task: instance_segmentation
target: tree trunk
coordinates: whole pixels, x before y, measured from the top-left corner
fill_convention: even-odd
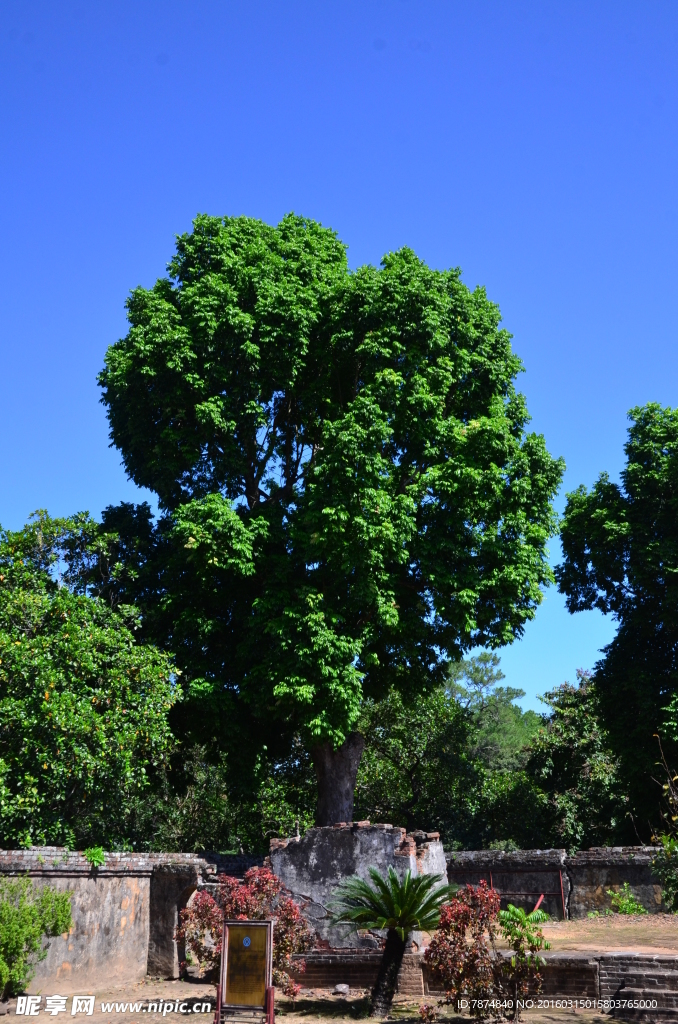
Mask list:
[[[396,989],[397,981],[405,950],[406,941],[401,939],[395,930],[388,930],[386,942],[376,981],[372,992],[370,1012],[370,1017],[384,1017],[388,1015],[392,1004]]]
[[[317,779],[318,797],[316,816],[316,825],[321,826],[333,825],[340,822],[349,822],[353,820],[354,791],[356,782],[357,771],[365,744],[365,738],[359,733],[352,733],[336,751],[329,742],[316,746],[311,752]]]

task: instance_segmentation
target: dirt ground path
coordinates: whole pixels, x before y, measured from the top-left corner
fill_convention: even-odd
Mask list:
[[[551,944],[553,951],[608,952],[621,952],[634,951],[648,953],[678,954],[678,916],[666,914],[656,915],[628,916],[618,915],[580,920],[548,922],[543,927],[544,936]]]
[[[66,1011],[53,1017],[45,1012],[45,997],[52,992],[43,991],[39,1016],[45,1021],[69,1021],[73,1024],[149,1024],[162,1020],[171,1024],[196,1018],[196,1024],[212,1024],[215,988],[198,980],[166,981],[146,979],[134,985],[96,992],[94,1014],[71,1014],[71,996]],[[594,953],[633,951],[637,952],[678,955],[678,916],[662,915],[627,917],[617,916],[549,923],[542,927],[553,952]],[[346,1024],[367,1017],[367,993],[352,991],[348,997],[335,996],[323,991],[303,990],[296,1002],[277,995],[276,1001],[277,1017],[281,1024]],[[609,1016],[591,1011],[571,1008],[540,1010],[525,1010],[525,1024],[598,1024],[610,1020]],[[399,1024],[421,1024],[418,1002],[396,1001],[390,1019]],[[456,1015],[444,1006],[438,1010],[441,1024],[469,1024],[469,1018]],[[5,1021],[16,1017],[14,1000]]]
[[[197,1024],[212,1024],[215,990],[213,986],[193,981],[156,981],[148,979],[138,984],[96,993],[93,1014],[78,1013],[75,1017],[71,1014],[72,999],[69,995],[66,1011],[53,1017],[45,1012],[45,997],[51,993],[42,993],[39,1016],[45,1021],[63,1020],[85,1024],[151,1024],[162,1020],[170,1024],[184,1024],[194,1018]],[[281,996],[276,997],[276,1017],[278,1024],[349,1024],[367,1020],[368,1006],[367,992],[350,993],[349,997],[335,996],[326,992],[307,991],[294,1001]],[[601,1014],[563,1009],[543,1011],[525,1010],[524,1024],[601,1024],[610,1018]],[[418,1001],[397,1000],[388,1019],[396,1024],[421,1024]],[[460,1016],[447,1007],[439,1007],[438,1015],[439,1024],[469,1024],[469,1016]],[[11,1000],[5,1022],[16,1020],[16,1000]]]

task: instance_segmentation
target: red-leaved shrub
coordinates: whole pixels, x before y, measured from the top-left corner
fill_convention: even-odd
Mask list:
[[[251,868],[246,873],[242,882],[234,877],[222,875],[218,877],[219,888],[215,897],[204,891],[197,893],[189,906],[180,912],[180,923],[176,933],[177,941],[183,941],[199,965],[200,975],[215,979],[219,968],[223,918],[245,920],[273,919],[273,981],[287,995],[295,997],[301,987],[291,980],[292,954],[309,951],[314,945],[313,935],[299,908],[277,877],[267,868]],[[297,971],[304,971],[305,963],[299,960],[295,966]]]
[[[481,881],[478,887],[467,885],[441,909],[440,923],[423,957],[432,974],[444,985],[447,1003],[458,1000],[463,995],[471,1000],[471,1014],[480,1020],[489,1012],[478,1001],[491,999],[494,991],[496,967],[492,952],[495,940],[500,903],[500,894]]]

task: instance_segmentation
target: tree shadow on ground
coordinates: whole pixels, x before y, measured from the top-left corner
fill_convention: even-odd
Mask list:
[[[277,1001],[276,1006],[276,1013],[282,1016],[306,1018],[356,1020],[369,1018],[369,997],[344,998],[316,996]],[[419,1002],[415,1003],[394,1003],[387,1019],[396,1021],[400,1024],[421,1024],[421,1017],[419,1013]],[[469,1020],[450,1012],[444,1007],[438,1007],[438,1019],[448,1024],[469,1024]]]
[[[276,1001],[276,1013],[288,1016],[361,1019],[369,1017],[369,997],[365,996],[354,998],[336,998],[317,996],[313,997],[299,997],[294,1000]]]

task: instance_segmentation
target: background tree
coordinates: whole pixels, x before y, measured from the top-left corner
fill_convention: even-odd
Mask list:
[[[428,694],[407,701],[396,691],[377,704],[366,702],[360,726],[367,740],[357,780],[356,797],[357,814],[363,818],[389,821],[409,829],[438,830],[446,847],[477,849],[491,845],[528,846],[541,844],[546,824],[543,812],[548,798],[525,768],[531,753],[530,743],[546,722],[533,711],[524,712],[514,702],[524,696],[524,691],[500,686],[499,658],[487,651],[451,666],[447,682]]]
[[[114,442],[132,479],[156,492],[163,515],[157,527],[135,509],[109,510],[108,522],[116,520],[121,563],[113,563],[113,589],[142,603],[146,635],[174,653],[187,682],[188,704],[181,710],[186,732],[219,746],[229,741],[228,729],[242,749],[298,733],[312,755],[319,786],[318,823],[351,819],[355,777],[365,740],[357,730],[363,698],[381,699],[394,687],[405,693],[426,691],[442,679],[446,662],[479,643],[491,647],[511,642],[534,613],[550,574],[544,546],[556,527],[551,503],[562,474],[562,462],[551,458],[540,435],[526,433],[527,409],[513,382],[521,368],[499,314],[482,289],[470,292],[456,271],[432,271],[407,248],[384,258],[382,266],[349,273],[342,243],[319,224],[289,215],[276,228],[245,218],[197,217],[192,233],[181,236],[167,276],[149,290],[137,288],[128,300],[129,334],[109,349],[100,379]]]
[[[543,699],[552,711],[544,727],[532,741],[526,766],[527,774],[548,799],[548,810],[543,815],[543,829],[549,845],[574,850],[634,841],[633,823],[629,813],[629,804],[620,775],[620,760],[610,751],[608,734],[601,720],[596,686],[589,673],[578,670],[578,687],[566,684],[546,693]]]
[[[505,676],[499,668],[500,657],[485,650],[477,656],[451,664],[448,670],[448,689],[466,713],[472,728],[469,754],[493,771],[512,771],[524,768],[528,755],[528,747],[543,724],[542,717],[532,710],[523,711],[516,702],[525,697],[525,690],[499,685]]]
[[[670,709],[678,688],[678,411],[652,404],[630,410],[631,425],[625,447],[626,463],[618,485],[602,474],[590,492],[583,487],[568,495],[562,531],[564,561],[557,571],[559,585],[572,612],[596,607],[618,619],[618,632],[595,669],[595,685],[600,712],[640,831],[647,842],[659,820],[659,790],[652,778],[657,755],[654,734],[659,731],[665,740],[667,759],[673,763],[678,755],[674,714]]]
[[[102,601],[75,594],[58,582],[58,551],[63,535],[77,533],[77,523],[39,516],[20,532],[0,532],[0,841],[4,847],[49,843],[83,847],[99,844],[112,848],[135,839],[135,810],[153,772],[163,767],[174,742],[167,722],[170,707],[181,696],[177,682],[172,679],[170,659],[150,645],[136,643],[137,617],[131,608],[113,612]]]
[[[405,703],[401,694],[395,690],[379,703],[367,701],[360,724],[366,743],[357,777],[356,796],[356,814],[362,819],[385,821],[413,830],[438,830],[447,845],[453,844],[475,818],[482,786],[482,771],[469,753],[471,724],[463,709],[443,686],[431,693]]]

